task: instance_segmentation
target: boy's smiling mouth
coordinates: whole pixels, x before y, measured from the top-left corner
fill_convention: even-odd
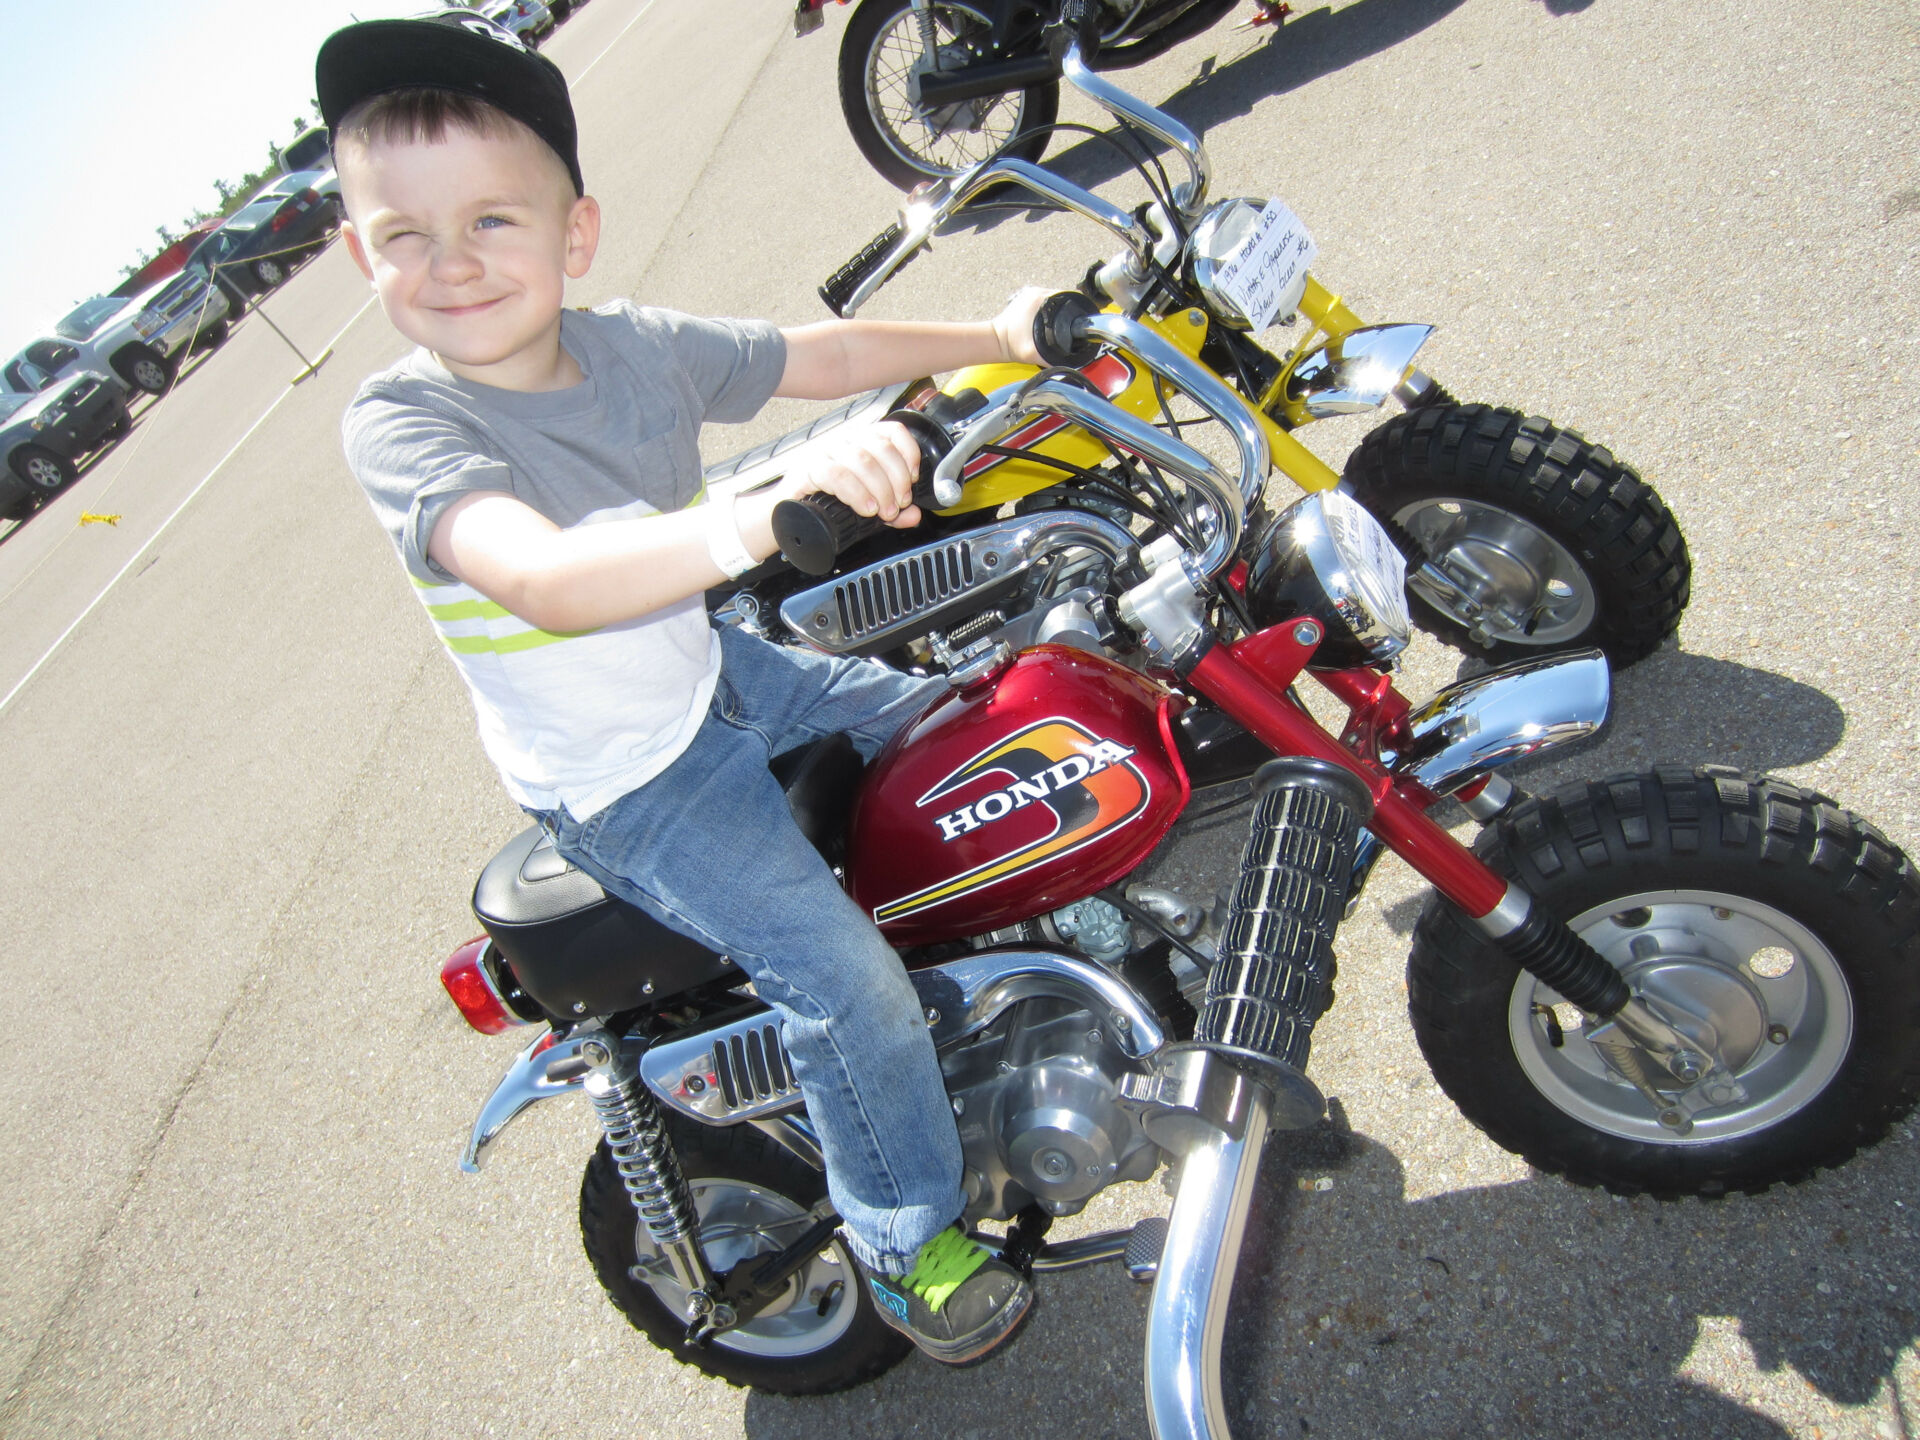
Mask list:
[[[472,302],[458,305],[429,307],[440,315],[457,318],[482,312],[500,303],[503,297],[496,297],[488,300]]]

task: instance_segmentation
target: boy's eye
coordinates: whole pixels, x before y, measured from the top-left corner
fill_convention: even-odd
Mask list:
[[[476,223],[479,229],[488,229],[506,226],[511,223],[505,217],[494,215],[482,216]]]

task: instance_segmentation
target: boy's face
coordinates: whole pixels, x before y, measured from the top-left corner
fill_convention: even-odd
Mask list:
[[[438,143],[400,140],[354,145],[342,158],[342,186],[350,221],[343,228],[352,257],[372,281],[387,318],[405,337],[433,351],[455,375],[504,388],[553,388],[565,278],[585,275],[597,244],[599,210],[591,198],[577,199],[558,159],[530,131],[490,137],[455,128]]]

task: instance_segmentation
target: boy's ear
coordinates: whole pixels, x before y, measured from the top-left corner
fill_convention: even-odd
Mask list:
[[[344,240],[349,254],[361,272],[370,282],[373,278],[373,272],[360,237],[354,224],[350,220],[342,222],[339,232]]]
[[[583,196],[572,203],[567,224],[567,246],[564,272],[570,278],[578,279],[587,274],[594,258],[600,233],[600,211],[597,201],[592,196]]]

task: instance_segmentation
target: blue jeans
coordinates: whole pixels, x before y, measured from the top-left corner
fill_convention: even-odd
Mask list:
[[[945,689],[943,682],[906,676],[878,665],[778,647],[729,626],[721,630],[722,668],[709,712],[688,748],[662,774],[580,823],[563,810],[538,814],[563,856],[615,894],[671,928],[731,957],[752,979],[757,995],[783,1016],[785,1040],[826,1160],[829,1192],[857,1258],[884,1274],[905,1273],[922,1245],[958,1217],[963,1207],[961,1146],[923,1013],[900,960],[798,829],[767,763],[775,755],[836,731],[847,731],[866,758]]]

